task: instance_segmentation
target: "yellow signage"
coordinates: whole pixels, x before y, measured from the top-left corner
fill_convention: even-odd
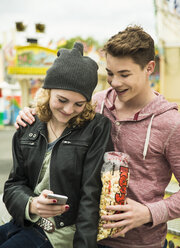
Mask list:
[[[57,52],[58,51],[47,48],[32,44],[33,45],[23,46],[19,46],[15,47],[15,57],[13,61],[8,67],[8,73],[11,74],[40,75],[45,75],[47,70],[52,64],[57,56]]]

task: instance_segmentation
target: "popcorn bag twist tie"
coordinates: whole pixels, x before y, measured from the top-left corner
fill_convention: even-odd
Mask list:
[[[111,215],[119,212],[115,211],[106,210],[106,207],[112,205],[124,205],[126,201],[127,190],[129,178],[129,166],[128,168],[129,157],[127,154],[119,152],[106,152],[104,156],[104,163],[102,167],[101,173],[102,189],[100,200],[100,212],[99,210],[100,217],[104,215]],[[98,231],[97,241],[110,237],[121,230],[123,228],[104,229],[103,226],[104,224],[111,223],[110,221],[105,221],[100,218],[99,222]]]

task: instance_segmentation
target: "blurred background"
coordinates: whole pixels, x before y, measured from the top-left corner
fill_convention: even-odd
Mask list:
[[[113,35],[122,30],[128,25],[135,24],[140,25],[152,36],[155,41],[156,49],[156,69],[150,79],[151,86],[156,90],[165,95],[168,100],[177,102],[180,106],[180,84],[179,84],[180,72],[180,0],[129,0],[125,1],[119,0],[89,0],[85,1],[81,0],[72,1],[54,0],[33,0],[29,1],[25,0],[1,0],[0,3],[0,107],[0,126],[11,125],[14,123],[20,108],[31,105],[35,94],[37,90],[42,84],[47,70],[54,60],[58,49],[62,47],[71,48],[76,40],[83,42],[86,54],[95,59],[99,65],[99,82],[95,91],[103,90],[108,87],[106,80],[105,64],[105,60],[101,49],[106,41]]]
[[[99,82],[94,92],[108,88],[107,80],[106,82],[105,60],[104,55],[101,50],[105,42],[113,35],[124,29],[126,26],[136,24],[141,26],[154,38],[156,49],[156,66],[155,71],[150,79],[151,86],[157,91],[161,93],[170,101],[176,102],[180,107],[180,0],[98,0],[75,0],[77,1],[67,0],[0,0],[0,142],[0,193],[2,193],[4,182],[7,178],[11,165],[11,141],[14,130],[13,125],[20,109],[26,106],[31,106],[35,94],[37,90],[42,84],[47,70],[51,65],[56,57],[58,49],[63,47],[71,49],[75,41],[80,41],[84,43],[85,54],[95,59],[99,66]],[[169,234],[168,232],[169,247],[180,247],[180,219],[168,223]],[[179,190],[179,186],[174,176],[166,191],[166,197]]]

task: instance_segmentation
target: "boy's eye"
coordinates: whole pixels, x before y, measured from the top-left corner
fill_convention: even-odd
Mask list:
[[[113,76],[113,73],[109,72],[107,72],[108,76]]]
[[[129,76],[129,74],[123,74],[120,76],[124,77],[124,78]]]

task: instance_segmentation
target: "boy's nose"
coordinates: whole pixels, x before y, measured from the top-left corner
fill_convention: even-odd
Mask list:
[[[117,79],[113,79],[110,84],[113,88],[115,88],[121,86],[122,86],[123,83],[119,80]]]

